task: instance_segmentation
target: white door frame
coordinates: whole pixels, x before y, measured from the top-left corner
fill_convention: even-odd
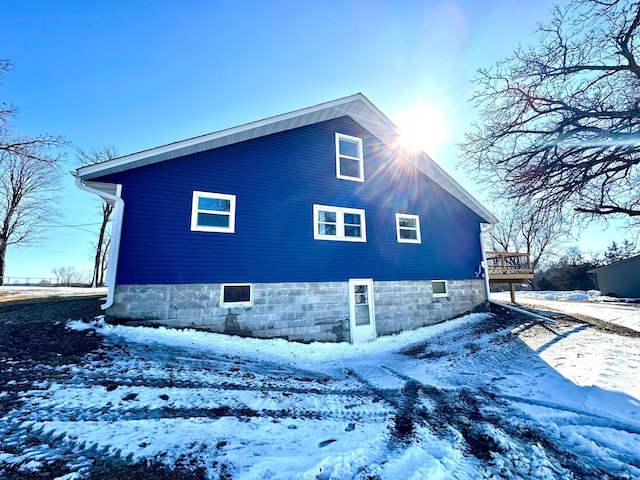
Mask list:
[[[350,335],[350,339],[351,343],[356,343],[367,342],[373,340],[377,337],[376,331],[375,318],[373,279],[349,279],[349,289]],[[355,287],[365,286],[364,291],[356,294]],[[366,313],[363,323],[362,314],[363,309]],[[358,296],[358,302],[356,302],[356,296]],[[366,305],[366,311],[362,308]]]

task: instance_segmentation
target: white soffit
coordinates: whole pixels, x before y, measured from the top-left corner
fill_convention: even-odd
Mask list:
[[[349,116],[355,121],[387,145],[395,145],[399,136],[399,129],[363,95],[359,93],[350,96],[303,109],[192,138],[157,147],[77,169],[73,174],[85,181],[111,174],[237,143],[345,116]],[[422,153],[414,158],[411,163],[489,223],[497,223],[498,219],[465,190],[426,154]]]

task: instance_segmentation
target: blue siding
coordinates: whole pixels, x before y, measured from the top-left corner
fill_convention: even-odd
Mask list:
[[[125,210],[117,278],[117,284],[172,284],[181,283],[342,281],[358,277],[380,280],[463,279],[474,278],[481,260],[479,238],[480,217],[428,178],[400,159],[394,158],[393,152],[349,117],[336,119],[107,176],[96,180],[121,184]],[[360,208],[366,211],[367,243],[313,240],[313,203],[343,207]],[[194,190],[237,195],[236,232],[232,234],[190,231],[191,198]],[[365,183],[337,179],[335,173],[335,131],[363,138]],[[396,243],[395,213],[420,214],[422,244]]]

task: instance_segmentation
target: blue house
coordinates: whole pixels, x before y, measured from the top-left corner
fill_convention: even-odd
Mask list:
[[[106,312],[108,318],[258,337],[278,337],[302,341],[363,341],[445,320],[487,304],[480,224],[497,222],[496,218],[423,153],[400,148],[397,128],[362,94],[345,98],[76,169],[76,185],[114,204]]]

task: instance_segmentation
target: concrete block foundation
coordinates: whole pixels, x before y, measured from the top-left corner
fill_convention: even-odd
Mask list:
[[[346,282],[252,284],[253,301],[251,306],[221,307],[221,284],[153,285],[116,285],[114,304],[106,311],[108,319],[118,321],[134,321],[142,325],[161,325],[180,328],[192,328],[235,335],[263,338],[283,338],[293,341],[310,342],[314,341],[331,342],[350,341],[349,302],[349,288]],[[447,285],[448,297],[433,297],[431,281],[374,281],[373,294],[377,335],[388,335],[441,322],[472,310],[483,309],[487,301],[483,280],[449,280]]]

